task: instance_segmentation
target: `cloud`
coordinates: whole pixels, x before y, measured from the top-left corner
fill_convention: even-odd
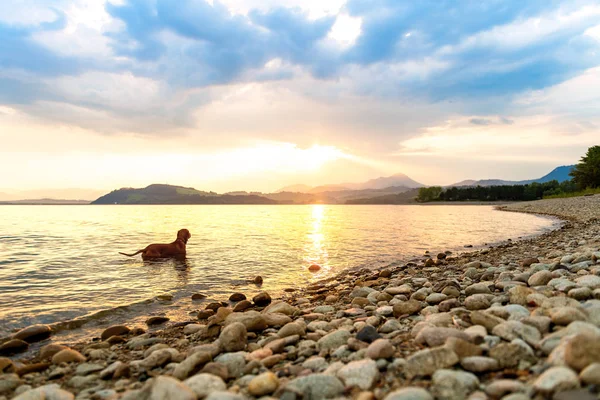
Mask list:
[[[274,103],[290,98],[313,110],[327,101],[331,105],[316,124],[331,127],[330,138],[347,134],[356,137],[375,131],[378,138],[387,143],[420,134],[425,128],[457,114],[471,117],[471,125],[512,124],[512,120],[498,115],[520,115],[513,102],[579,76],[600,63],[600,42],[597,37],[600,8],[595,1],[493,1],[481,2],[362,0],[335,1],[330,7],[316,1],[273,2],[229,0],[180,0],[175,8],[169,0],[128,0],[104,3],[94,0],[55,1],[50,8],[46,2],[30,0],[24,3],[11,0],[12,19],[0,18],[0,102],[44,119],[81,126],[104,133],[126,132],[168,134],[183,129],[210,132],[197,117],[213,103],[223,105],[221,98],[242,85],[261,85],[272,92]],[[289,138],[280,128],[266,135],[260,127],[264,120],[256,121],[252,131],[266,139]],[[231,136],[239,133],[239,128],[227,130]],[[338,32],[346,24],[346,32]]]

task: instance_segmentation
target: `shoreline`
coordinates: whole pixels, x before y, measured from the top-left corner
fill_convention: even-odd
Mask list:
[[[3,392],[0,384],[0,400],[54,382],[62,388],[37,389],[72,392],[79,398],[144,399],[164,389],[178,394],[175,398],[231,398],[303,395],[307,398],[341,398],[382,399],[401,387],[418,386],[440,398],[497,398],[497,392],[545,396],[558,391],[585,386],[600,376],[600,366],[585,376],[576,376],[583,369],[568,357],[553,350],[571,346],[559,332],[597,334],[600,347],[600,300],[600,263],[600,231],[595,222],[600,206],[600,198],[589,200],[554,199],[555,214],[546,201],[500,205],[501,210],[533,213],[561,218],[565,222],[536,237],[510,241],[452,257],[445,254],[390,266],[382,270],[351,269],[293,292],[266,306],[258,298],[252,303],[237,302],[248,307],[245,313],[225,306],[203,319],[177,324],[149,334],[122,329],[118,337],[72,343],[67,351],[76,361],[66,364],[38,355],[25,361],[25,365],[0,365],[0,371],[18,374],[4,377],[14,384]],[[557,368],[570,377],[568,384],[552,385],[545,375]],[[530,285],[530,281],[543,275],[546,281],[543,285]],[[114,377],[119,368],[127,369],[128,373]],[[502,389],[492,381],[503,377]],[[597,387],[582,389],[597,395]],[[592,357],[586,368],[600,362]],[[220,389],[208,394],[206,385]],[[579,254],[568,262],[560,263],[572,254]],[[312,392],[311,385],[318,385],[320,393]],[[579,347],[594,346],[587,340]],[[502,354],[509,352],[515,364]],[[455,382],[447,388],[442,381]]]

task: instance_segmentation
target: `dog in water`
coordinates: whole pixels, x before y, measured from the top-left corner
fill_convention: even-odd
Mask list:
[[[177,237],[174,242],[167,244],[151,244],[144,248],[132,254],[128,254],[120,252],[118,253],[126,256],[131,257],[141,253],[144,260],[162,258],[185,258],[186,254],[186,245],[191,236],[190,232],[186,229],[182,229],[177,232]]]

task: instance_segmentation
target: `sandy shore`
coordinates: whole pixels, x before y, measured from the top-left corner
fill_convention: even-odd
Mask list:
[[[428,255],[413,263],[392,265],[382,271],[363,270],[347,272],[273,300],[264,292],[250,301],[240,292],[229,302],[209,304],[194,321],[177,324],[162,320],[147,321],[165,328],[157,332],[145,333],[146,327],[122,326],[108,327],[101,337],[89,342],[45,345],[34,359],[0,358],[0,399],[220,399],[269,398],[304,399],[341,398],[402,400],[427,399],[598,399],[600,381],[600,196],[501,205],[504,210],[552,215],[568,220],[561,228],[533,239],[511,242],[457,256],[444,253]],[[13,341],[0,344],[0,351],[7,353],[50,334],[44,326],[35,326],[15,334]]]

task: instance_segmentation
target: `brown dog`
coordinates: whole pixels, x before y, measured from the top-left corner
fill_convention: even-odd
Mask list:
[[[136,255],[142,252],[142,259],[167,258],[171,257],[180,258],[185,257],[186,253],[186,246],[187,242],[191,236],[190,232],[186,229],[180,229],[177,234],[177,238],[174,242],[167,244],[152,244],[132,254],[128,254],[120,252],[118,253],[120,254],[131,257]]]

